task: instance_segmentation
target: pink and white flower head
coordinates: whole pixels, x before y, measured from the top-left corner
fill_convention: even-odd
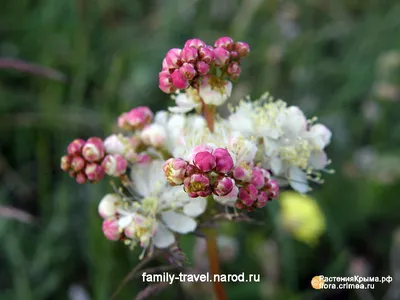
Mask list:
[[[85,160],[89,162],[98,162],[102,160],[104,156],[105,153],[102,139],[101,139],[97,137],[91,137],[93,138],[89,138],[85,144],[82,149],[82,155]]]
[[[82,149],[86,142],[82,139],[76,139],[70,143],[67,148],[68,155],[73,156],[77,155],[81,155]]]
[[[204,77],[201,84],[199,88],[199,94],[200,96],[206,104],[219,106],[225,103],[226,100],[231,96],[232,88],[232,83],[227,80],[221,80],[215,77],[209,75]]]
[[[126,148],[126,147],[122,140],[118,135],[114,134],[108,137],[104,140],[104,144],[105,152],[109,154],[115,154],[124,155]]]
[[[167,137],[167,134],[165,129],[162,125],[154,123],[145,127],[141,133],[141,138],[144,144],[147,145],[155,147],[159,147],[163,146]]]
[[[118,222],[119,221],[113,218],[109,218],[109,219],[104,220],[102,226],[102,230],[105,236],[108,240],[115,241],[119,240],[121,237],[121,233],[119,229]]]
[[[170,158],[164,163],[163,168],[164,173],[167,180],[171,185],[179,185],[183,184],[185,178],[187,166],[188,164],[185,160],[178,158]]]
[[[102,163],[102,167],[104,168],[106,174],[111,176],[118,177],[125,173],[127,168],[127,163],[126,159],[122,156],[118,154],[110,154],[105,157]]]
[[[225,196],[229,194],[231,192],[235,185],[235,181],[231,178],[229,177],[219,176],[214,184],[213,191],[214,194],[218,196]]]
[[[98,212],[100,216],[104,219],[115,217],[117,213],[117,208],[121,206],[122,204],[122,200],[121,198],[118,194],[112,193],[108,194],[106,194],[101,200],[98,207]]]
[[[104,169],[101,165],[94,163],[90,163],[86,165],[85,171],[85,175],[86,175],[88,180],[89,180],[93,183],[97,182],[103,179],[105,174],[105,170]]]
[[[234,166],[234,163],[232,158],[230,154],[227,149],[221,148],[216,148],[213,152],[213,156],[215,157],[216,163],[216,169],[215,167],[216,172],[225,174],[231,171]]]
[[[135,130],[144,128],[146,125],[150,124],[153,118],[153,114],[152,112],[148,107],[144,106],[139,106],[126,113],[123,113],[120,117],[118,121],[119,125],[122,129],[131,130]]]
[[[211,190],[210,181],[208,177],[206,175],[202,174],[196,174],[196,173],[188,177],[184,180],[184,189],[187,194],[191,197],[193,198],[200,197],[206,197],[211,194]]]

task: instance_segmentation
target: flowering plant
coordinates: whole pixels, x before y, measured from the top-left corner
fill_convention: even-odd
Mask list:
[[[121,187],[116,187],[114,192],[104,196],[98,207],[99,214],[104,220],[102,229],[106,238],[113,241],[121,241],[132,248],[138,246],[143,249],[140,258],[143,262],[161,252],[166,253],[170,262],[181,266],[185,257],[177,250],[179,236],[191,233],[206,236],[211,273],[219,273],[219,267],[216,243],[215,222],[221,219],[237,220],[246,218],[246,213],[263,208],[270,201],[278,197],[280,189],[288,186],[301,193],[309,192],[309,181],[322,182],[321,173],[330,162],[324,150],[330,142],[331,133],[325,125],[315,123],[315,119],[308,120],[298,107],[287,105],[283,100],[275,100],[267,93],[255,101],[246,98],[236,107],[230,107],[230,115],[226,118],[217,115],[216,108],[222,105],[230,98],[233,82],[240,77],[242,60],[251,52],[249,46],[243,42],[234,42],[230,37],[221,37],[211,46],[198,39],[189,39],[182,49],[175,48],[168,51],[162,63],[162,70],[159,74],[159,88],[165,93],[170,94],[176,105],[155,114],[147,107],[140,106],[118,116],[118,125],[121,131],[104,138],[92,137],[86,140],[77,139],[68,144],[67,153],[61,160],[61,168],[80,184],[100,182],[106,174],[119,180]],[[219,299],[225,299],[225,293],[220,283],[215,283],[215,290]]]

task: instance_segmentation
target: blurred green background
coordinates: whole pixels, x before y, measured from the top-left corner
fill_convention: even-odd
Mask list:
[[[198,37],[210,44],[218,37],[226,35],[250,43],[251,55],[243,62],[241,80],[233,87],[233,102],[249,94],[255,99],[267,90],[291,104],[301,107],[309,117],[316,116],[333,131],[333,140],[327,151],[336,174],[324,176],[326,184],[315,187],[311,194],[318,202],[326,218],[326,230],[317,245],[311,246],[296,240],[278,225],[279,205],[276,201],[254,217],[267,223],[263,226],[240,223],[223,225],[220,232],[229,238],[225,244],[233,252],[222,265],[224,273],[261,274],[261,283],[226,284],[230,299],[388,299],[400,299],[400,237],[399,233],[400,202],[400,4],[398,0],[302,0],[298,1],[228,0],[113,0],[19,0],[2,2],[0,13],[0,129],[1,136],[0,171],[0,238],[0,299],[108,299],[123,278],[137,262],[138,251],[131,252],[121,243],[108,242],[103,236],[97,210],[99,199],[112,188],[106,183],[80,186],[59,168],[59,160],[69,142],[75,137],[106,136],[115,129],[116,118],[120,113],[138,105],[148,105],[154,110],[165,109],[173,102],[158,89],[158,75],[164,55],[170,48],[179,47],[189,38]],[[310,280],[314,275],[343,276],[353,273],[385,276],[392,275],[397,283],[375,285],[374,291],[320,291],[311,289]],[[193,299],[195,294],[211,300],[206,287],[177,284],[169,287],[153,299]],[[122,290],[117,299],[131,299],[146,286],[137,277]],[[194,237],[188,237],[181,243],[192,264],[198,259],[201,246],[194,243]],[[26,68],[23,62],[35,64]]]

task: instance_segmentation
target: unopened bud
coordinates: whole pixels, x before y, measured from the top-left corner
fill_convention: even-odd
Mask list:
[[[167,66],[168,64],[169,69],[174,68],[178,68],[181,64],[181,56],[180,58],[181,49],[175,48],[173,48],[168,51],[165,58],[166,60]]]
[[[245,182],[250,182],[252,177],[252,172],[251,167],[245,164],[243,164],[239,166],[234,168],[233,173],[233,177],[237,180],[239,180]]]
[[[216,160],[216,170],[217,172],[225,174],[231,171],[234,166],[233,160],[230,154],[226,149],[222,148],[216,148],[213,152],[213,154]]]
[[[171,74],[171,76],[173,85],[178,89],[185,89],[189,87],[189,82],[187,78],[177,69]]]
[[[253,203],[257,200],[258,192],[257,188],[253,185],[252,184],[248,184],[248,185],[243,187],[239,189],[239,193],[238,197],[245,205],[249,207],[253,205]]]
[[[101,200],[98,207],[98,212],[101,217],[105,219],[108,218],[115,216],[117,212],[117,207],[121,206],[122,202],[121,198],[118,194],[112,193],[109,194],[105,195]]]
[[[170,158],[164,163],[163,168],[164,173],[168,182],[172,185],[179,185],[183,184],[184,179],[186,175],[187,163],[185,160],[178,158]]]
[[[183,62],[192,63],[193,63],[197,60],[198,54],[198,52],[196,48],[192,47],[184,47],[181,52],[181,55],[180,53]]]
[[[83,170],[85,166],[85,160],[80,156],[75,156],[72,158],[71,165],[71,170],[75,171],[73,172],[78,172]]]
[[[118,154],[123,155],[125,151],[125,146],[121,140],[117,135],[113,134],[105,139],[104,142],[104,146],[106,153],[111,154]]]
[[[229,51],[233,50],[233,46],[234,44],[232,38],[228,37],[221,37],[215,41],[214,47],[221,47]]]
[[[208,172],[212,170],[216,167],[216,161],[214,155],[209,152],[205,151],[204,151],[196,154],[193,161],[195,166],[201,171],[204,172]]]
[[[215,181],[213,192],[218,196],[224,196],[230,193],[235,185],[235,181],[231,178],[229,177],[225,177],[221,176]]]
[[[251,183],[258,189],[260,189],[264,187],[265,183],[265,178],[263,173],[260,168],[253,168],[252,172],[252,176]]]
[[[215,58],[214,62],[217,67],[222,67],[226,65],[229,60],[230,56],[229,52],[225,49],[220,47],[218,47],[214,49],[214,54]]]
[[[202,47],[206,47],[206,44],[201,40],[197,38],[193,38],[195,39],[191,39],[187,40],[184,46],[187,47],[193,47],[198,50],[199,49]]]
[[[198,73],[201,75],[207,75],[209,71],[210,67],[208,64],[202,61],[198,61],[196,64],[196,68]]]
[[[82,139],[77,139],[73,141],[68,145],[67,150],[68,154],[72,156],[79,155],[81,154],[82,149],[86,142]]]
[[[127,168],[127,163],[126,159],[122,156],[118,154],[114,154],[116,155],[107,155],[104,159],[102,163],[102,166],[106,174],[107,174],[111,176],[118,177],[125,173]]]
[[[195,77],[197,72],[196,71],[192,64],[188,63],[184,63],[179,69],[180,72],[186,79],[191,80]],[[189,48],[192,49],[194,50],[194,48]]]
[[[80,172],[74,175],[77,183],[79,184],[83,184],[87,182],[87,178],[84,172]]]
[[[120,239],[121,235],[120,230],[119,232],[118,220],[113,218],[111,218],[103,221],[102,228],[102,230],[104,234],[107,239],[112,241],[116,241]]]
[[[67,155],[61,157],[61,161],[60,166],[63,171],[68,172],[70,170],[71,166],[71,156]]]
[[[127,113],[125,115],[125,119],[129,126],[133,129],[141,129],[152,122],[153,116],[153,114],[151,110],[146,106],[140,106],[133,109]]]
[[[199,50],[199,56],[201,60],[202,61],[208,64],[211,64],[213,62],[214,58],[214,53],[213,48],[205,47],[204,47]]]
[[[90,180],[92,182],[96,182],[102,180],[104,177],[105,172],[102,166],[95,163],[91,163],[87,165],[85,169],[85,173],[89,181]]]
[[[190,197],[195,198],[200,196],[201,197],[206,197],[211,194],[211,189],[210,182],[208,178],[208,177],[203,174],[194,174],[189,177],[187,177],[184,181],[184,189],[185,191]]]
[[[104,149],[103,142],[100,138],[94,137],[88,139],[82,150],[82,156],[89,162],[96,162],[101,160],[104,156]]]
[[[234,46],[234,50],[240,55],[238,56],[244,57],[248,55],[250,51],[250,48],[248,44],[243,42],[236,42]]]
[[[229,64],[227,70],[228,76],[229,74],[232,79],[238,79],[241,73],[241,68],[238,62],[233,62]]]

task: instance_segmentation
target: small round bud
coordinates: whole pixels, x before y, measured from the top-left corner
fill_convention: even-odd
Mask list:
[[[66,155],[61,157],[61,161],[60,166],[63,171],[68,172],[70,170],[71,166],[71,156]]]
[[[225,49],[221,47],[218,47],[214,49],[214,54],[215,58],[214,62],[217,67],[221,67],[225,66],[228,62],[230,57],[230,53]]]
[[[259,208],[261,208],[265,206],[269,199],[268,194],[268,193],[264,191],[260,191],[257,196],[257,201],[255,202],[255,206]]]
[[[252,172],[251,168],[247,165],[244,165],[243,163],[243,165],[235,167],[233,170],[233,177],[237,180],[245,182],[250,182],[252,177]]]
[[[85,160],[80,156],[75,156],[72,158],[71,165],[71,170],[75,172],[78,172],[83,170],[85,166]]]
[[[226,149],[222,148],[216,148],[213,152],[213,154],[216,160],[216,170],[217,172],[225,174],[231,171],[234,166],[233,160],[230,154]]]
[[[202,47],[206,47],[206,44],[204,42],[197,38],[193,38],[195,39],[191,39],[187,40],[184,46],[185,47],[193,47],[198,50],[199,49]]]
[[[86,142],[82,139],[77,139],[73,141],[68,145],[67,150],[68,154],[72,156],[79,155],[81,154],[82,149],[84,146]]]
[[[268,183],[270,187],[268,190],[269,190],[269,195],[268,193],[269,198],[273,199],[278,197],[279,195],[280,190],[277,181],[270,179]]]
[[[196,64],[196,68],[198,73],[201,75],[207,75],[209,71],[210,67],[207,63],[202,61],[198,61]]]
[[[105,152],[109,154],[118,154],[123,155],[125,151],[125,146],[119,137],[115,134],[112,135],[108,137],[104,140],[104,144]]]
[[[125,173],[127,168],[127,163],[126,159],[122,156],[118,154],[114,154],[116,155],[107,155],[104,159],[102,163],[102,166],[106,174],[110,176],[118,177]]]
[[[82,156],[89,162],[96,162],[101,160],[104,156],[104,149],[103,142],[100,138],[94,137],[88,139],[82,150]]]
[[[229,74],[232,79],[238,79],[241,73],[241,68],[238,62],[233,62],[229,64],[227,70],[228,76]]]
[[[215,41],[214,47],[221,47],[229,51],[233,50],[233,47],[234,43],[232,39],[233,38],[227,37],[221,37]]]
[[[168,94],[173,93],[176,89],[173,84],[172,82],[172,78],[170,74],[166,75],[166,74],[162,76],[159,76],[159,87],[163,92]]]
[[[201,60],[202,61],[208,64],[211,64],[213,62],[214,58],[214,53],[213,48],[205,47],[204,47],[199,50],[199,56]]]
[[[139,106],[126,113],[125,118],[126,121],[129,126],[133,129],[141,129],[152,122],[153,116],[153,114],[151,110],[146,106]]]
[[[187,163],[185,160],[178,158],[170,158],[164,163],[163,168],[164,173],[168,182],[172,185],[179,185],[183,184],[184,179],[186,175]]]
[[[87,165],[85,169],[85,173],[89,181],[90,180],[92,182],[96,182],[101,180],[104,178],[105,172],[102,166],[95,163],[91,163]]]
[[[180,53],[181,55],[181,49],[175,48],[173,48],[168,51],[165,58],[169,69],[178,68],[181,64],[181,58]]]
[[[198,54],[197,49],[193,47],[184,47],[181,52],[181,57],[183,62],[189,63],[193,63],[197,60]]]
[[[113,218],[111,218],[103,221],[102,228],[102,230],[104,234],[107,239],[112,241],[116,241],[120,239],[121,235],[120,230],[119,232],[118,220]]]
[[[258,192],[257,188],[253,185],[251,184],[249,184],[239,189],[239,194],[238,196],[239,198],[246,206],[251,207],[256,200],[257,200]]]
[[[74,174],[77,183],[79,184],[83,184],[87,182],[87,178],[84,172],[81,172],[77,173],[75,176]]]
[[[252,172],[252,176],[251,183],[258,189],[260,189],[264,187],[265,183],[265,178],[263,172],[259,169],[261,168],[253,168]]]
[[[214,185],[213,190],[214,194],[215,194],[218,196],[224,196],[230,193],[235,185],[235,181],[232,178],[228,177],[221,176],[219,177],[218,177]]]
[[[104,219],[108,218],[113,217],[116,215],[117,211],[117,207],[121,206],[122,202],[121,198],[118,194],[112,193],[108,194],[106,194],[101,200],[98,207],[98,212],[100,216]]]
[[[187,78],[177,69],[171,75],[173,85],[178,89],[185,89],[189,87],[189,82]]]
[[[243,42],[236,42],[234,46],[234,50],[238,53],[240,57],[245,57],[249,54],[250,50],[250,48],[248,44]]]
[[[235,51],[230,51],[230,58],[234,60],[238,59],[239,58],[239,54]]]
[[[238,198],[239,188],[235,185],[234,185],[232,190],[227,195],[221,196],[217,196],[214,192],[214,196],[213,196],[215,200],[216,201],[224,205],[228,205],[231,206],[236,202]]]
[[[211,194],[211,189],[210,182],[208,178],[208,177],[203,174],[194,174],[189,177],[187,177],[184,181],[184,189],[185,191],[190,197],[195,198],[200,196],[201,197],[206,197]]]
[[[204,151],[196,154],[193,161],[195,166],[201,171],[204,172],[208,172],[212,170],[216,167],[216,161],[214,155],[209,152],[205,151]]]
[[[180,72],[186,79],[191,80],[195,77],[197,72],[196,71],[192,64],[186,63],[184,63],[179,69]],[[194,50],[194,48],[189,48],[192,49]]]

